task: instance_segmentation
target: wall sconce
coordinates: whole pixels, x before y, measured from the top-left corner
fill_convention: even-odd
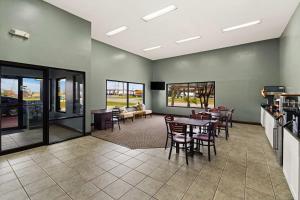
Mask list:
[[[9,32],[10,35],[23,38],[24,39],[29,39],[30,38],[30,34],[24,31],[19,30],[15,29],[11,29]]]

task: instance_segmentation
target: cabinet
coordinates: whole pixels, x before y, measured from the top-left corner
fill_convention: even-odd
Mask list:
[[[265,127],[265,133],[269,141],[269,142],[273,148],[273,131],[275,127],[275,120],[273,116],[269,112],[265,111],[264,125]]]
[[[300,176],[300,145],[299,139],[298,139],[292,135],[292,134],[289,130],[285,129],[284,130],[284,136],[283,143],[284,141],[283,148],[283,171],[292,194],[295,200],[300,200],[300,188],[299,190],[300,184],[299,185]]]
[[[260,119],[262,127],[265,127],[265,116],[266,112],[264,108],[262,106],[261,109],[261,118]]]

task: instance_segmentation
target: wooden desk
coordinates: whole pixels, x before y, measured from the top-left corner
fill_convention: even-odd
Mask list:
[[[100,130],[104,130],[105,128],[107,129],[112,128],[111,125],[107,125],[107,127],[105,127],[105,121],[108,120],[112,120],[112,111],[110,110],[103,109],[99,110],[95,110],[91,111],[91,114],[94,115],[94,128]]]

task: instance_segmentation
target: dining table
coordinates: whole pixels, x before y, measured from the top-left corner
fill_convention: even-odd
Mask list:
[[[219,121],[217,119],[207,120],[195,119],[184,117],[178,117],[180,118],[175,118],[173,122],[176,123],[184,124],[190,127],[189,130],[190,130],[189,135],[191,138],[195,133],[193,131],[193,127],[195,126],[202,127],[206,126],[210,123],[215,123]],[[194,153],[194,144],[193,140],[192,140],[190,148],[190,152],[192,156]]]

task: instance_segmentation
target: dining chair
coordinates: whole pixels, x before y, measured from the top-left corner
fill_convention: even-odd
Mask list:
[[[107,126],[110,125],[112,129],[113,132],[114,128],[114,124],[117,123],[120,131],[120,109],[118,108],[113,108],[112,113],[112,118],[110,119],[105,120],[105,130]]]
[[[187,166],[188,164],[188,149],[191,144],[193,141],[194,140],[190,137],[189,136],[187,132],[187,125],[185,124],[181,124],[173,122],[170,123],[171,136],[172,134],[171,141],[171,145],[169,153],[169,157],[168,159],[170,160],[172,152],[173,144],[177,145],[176,146],[176,153],[179,153],[179,145],[182,144],[185,151],[186,161]]]
[[[171,139],[172,136],[170,128],[170,122],[174,121],[174,116],[172,115],[167,115],[164,117],[167,130],[167,134],[165,146],[165,150],[167,147],[169,138]]]
[[[195,110],[191,110],[193,116],[194,114],[195,116],[196,112]]]
[[[218,134],[219,135],[222,129],[223,131],[224,129],[225,135],[226,140],[228,140],[229,134],[229,128],[228,130],[229,124],[230,112],[226,112],[225,114],[220,117],[217,124]]]
[[[211,161],[211,147],[215,148],[214,149],[214,153],[216,156],[217,152],[216,154],[215,136],[216,129],[217,123],[209,123],[208,127],[207,127],[206,131],[193,136],[193,138],[195,141],[197,147],[199,150],[201,145],[202,147],[206,146],[208,147],[208,160]]]
[[[230,113],[229,121],[231,129],[233,126],[233,120],[232,122],[233,118],[232,120],[233,117],[234,109],[231,109],[229,113]]]

